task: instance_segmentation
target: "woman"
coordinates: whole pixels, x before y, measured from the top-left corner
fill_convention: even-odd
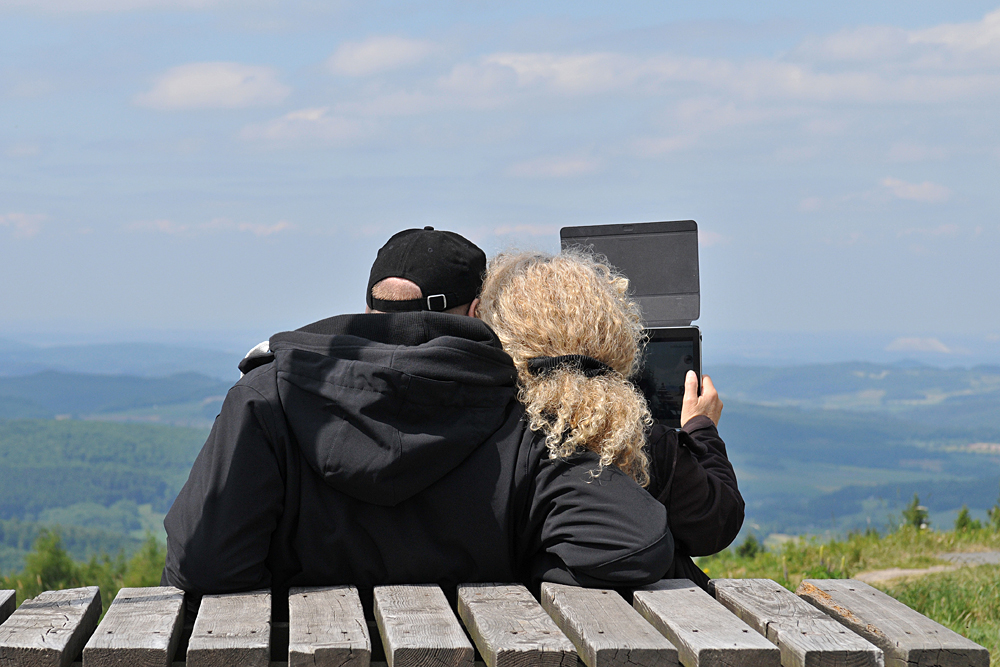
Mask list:
[[[628,281],[611,267],[585,252],[565,252],[555,256],[533,252],[500,254],[490,263],[482,291],[479,315],[493,329],[517,367],[520,401],[524,404],[530,429],[543,434],[550,459],[563,458],[585,450],[598,455],[600,468],[615,465],[655,496],[667,509],[676,549],[667,578],[689,578],[705,588],[709,578],[693,563],[691,556],[712,554],[731,544],[743,523],[744,504],[716,426],[723,406],[709,377],[704,377],[704,391],[699,395],[697,377],[691,372],[686,382],[680,432],[653,423],[645,399],[629,381],[641,360],[643,329],[637,304],[628,297]]]
[[[628,281],[608,266],[583,253],[565,252],[556,256],[528,252],[497,255],[489,264],[481,295],[478,315],[494,330],[518,370],[519,398],[525,407],[531,430],[543,432],[550,458],[566,457],[582,449],[597,453],[601,467],[615,465],[644,487],[649,483],[649,462],[643,448],[645,430],[653,424],[645,399],[628,380],[639,364],[643,331],[638,305],[627,296]]]

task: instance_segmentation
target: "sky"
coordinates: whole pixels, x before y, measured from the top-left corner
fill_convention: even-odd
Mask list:
[[[0,338],[41,343],[160,339],[239,345],[334,314],[362,310],[368,271],[377,249],[397,230],[429,224],[463,233],[491,254],[512,247],[558,250],[558,230],[567,225],[694,219],[699,224],[703,329],[706,339],[753,356],[778,334],[793,337],[823,359],[822,346],[864,340],[873,353],[926,355],[960,364],[1000,356],[1000,2],[897,0],[882,2],[397,2],[221,0],[0,0]]]

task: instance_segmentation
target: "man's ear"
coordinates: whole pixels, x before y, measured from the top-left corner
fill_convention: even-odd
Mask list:
[[[470,303],[467,315],[471,317],[478,317],[478,307],[480,303],[480,299],[476,298]]]

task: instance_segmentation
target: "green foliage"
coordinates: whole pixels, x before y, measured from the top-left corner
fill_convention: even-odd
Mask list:
[[[998,497],[997,503],[987,511],[988,517],[988,525],[994,532],[1000,532],[1000,497]]]
[[[885,592],[916,610],[987,648],[991,654],[991,664],[995,667],[1000,663],[1000,566],[986,565],[975,567],[967,567],[951,572],[930,575],[913,580],[896,582],[889,586],[881,586]]]
[[[952,552],[985,550],[1000,550],[1000,533],[987,531],[934,532],[905,526],[894,532],[881,537],[875,530],[852,534],[843,540],[824,540],[814,537],[804,537],[789,539],[757,554],[752,558],[741,557],[731,548],[713,556],[699,558],[698,563],[712,578],[766,578],[775,580],[793,591],[804,578],[850,578],[857,572],[895,567],[904,568],[925,568],[942,563],[937,554]]]
[[[738,557],[752,559],[765,550],[763,545],[756,537],[753,533],[748,534],[743,543],[736,547],[735,553]]]
[[[115,553],[119,552],[130,553],[136,551],[142,542],[143,533],[139,533],[138,537],[112,532],[99,527],[64,526],[58,526],[62,547],[75,560],[85,560],[102,552]],[[0,520],[0,574],[20,571],[25,565],[25,559],[35,541],[44,530],[54,528],[41,523],[16,520]]]
[[[955,531],[981,530],[982,526],[981,521],[972,519],[968,507],[964,504],[956,517],[955,526]]]
[[[920,505],[919,495],[915,493],[913,498],[909,505],[904,509],[902,513],[904,525],[913,527],[917,529],[927,529],[930,524],[928,509],[927,507]]]
[[[46,510],[81,505],[83,510],[93,512],[93,503],[109,509],[124,500],[130,507],[150,503],[157,512],[165,512],[186,478],[191,466],[207,435],[206,430],[141,424],[65,420],[61,421],[21,420],[17,421],[0,421],[0,465],[5,481],[0,487],[0,519],[40,520]],[[103,528],[117,530],[123,507],[118,507],[118,518],[106,517]],[[75,523],[71,517],[48,517],[62,524]],[[83,525],[102,525],[99,521]]]
[[[152,534],[147,536],[140,549],[128,560],[122,551],[113,557],[105,553],[93,556],[86,562],[74,561],[63,547],[59,531],[44,529],[39,532],[30,553],[25,557],[25,567],[20,573],[0,578],[0,588],[16,590],[18,604],[45,591],[96,585],[100,588],[102,601],[105,611],[122,587],[141,587],[158,585],[165,560],[166,549]]]

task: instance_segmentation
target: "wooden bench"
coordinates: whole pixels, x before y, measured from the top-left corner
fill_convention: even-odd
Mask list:
[[[806,580],[795,595],[771,580],[713,580],[714,598],[686,580],[665,580],[635,592],[632,607],[617,592],[543,584],[539,602],[521,585],[470,584],[457,588],[457,614],[439,587],[431,585],[387,586],[374,589],[371,618],[366,619],[358,591],[349,585],[290,590],[288,623],[272,624],[270,592],[264,591],[204,597],[188,637],[183,636],[184,593],[174,588],[122,588],[99,625],[101,599],[97,587],[46,592],[14,609],[12,591],[0,591],[0,667],[68,666],[101,667],[239,666],[432,667],[487,665],[491,667],[526,666],[736,667],[989,667],[989,652],[861,582],[850,580]]]

